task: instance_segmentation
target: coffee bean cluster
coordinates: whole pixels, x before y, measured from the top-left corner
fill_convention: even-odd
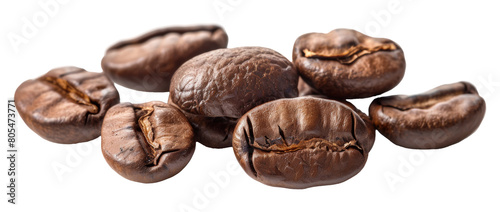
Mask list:
[[[63,144],[70,144],[88,141],[101,136],[102,154],[112,169],[129,180],[146,183],[162,181],[179,173],[188,163],[194,153],[196,141],[211,148],[232,147],[239,163],[249,176],[267,185],[288,188],[303,188],[340,183],[349,179],[361,171],[374,144],[376,130],[398,146],[414,149],[435,149],[447,147],[466,138],[478,128],[485,114],[485,102],[471,83],[461,82],[439,86],[421,94],[392,96],[377,98],[370,104],[368,116],[346,100],[376,96],[396,87],[404,76],[406,65],[402,48],[392,40],[370,37],[351,29],[337,29],[327,33],[310,33],[299,36],[293,47],[292,61],[272,49],[261,47],[247,47],[227,48],[228,36],[222,27],[213,25],[203,26],[167,27],[112,45],[106,52],[101,62],[103,73],[96,73],[75,67],[56,68],[37,78],[23,82],[15,92],[15,103],[24,122],[35,132],[46,140]],[[114,82],[134,90],[170,93],[162,100],[137,104],[121,102]]]

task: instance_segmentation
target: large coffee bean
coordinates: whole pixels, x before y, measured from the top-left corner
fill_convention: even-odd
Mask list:
[[[341,102],[311,97],[301,97],[292,99],[282,99],[269,102],[259,106],[249,111],[239,119],[233,134],[233,146],[235,154],[240,164],[249,176],[267,185],[291,188],[305,188],[313,186],[328,185],[342,182],[354,176],[363,168],[375,139],[375,130],[368,119],[363,119],[357,112]]]
[[[219,148],[231,146],[231,136],[236,120],[249,110],[263,103],[277,99],[294,97],[298,95],[297,91],[298,75],[292,63],[279,53],[270,49],[261,47],[241,47],[230,49],[219,49],[197,56],[183,64],[173,76],[170,91],[170,102],[176,105],[184,112],[195,128],[195,139],[206,146]],[[216,121],[217,128],[213,125]]]

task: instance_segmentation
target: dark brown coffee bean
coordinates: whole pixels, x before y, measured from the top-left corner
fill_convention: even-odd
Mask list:
[[[405,61],[402,49],[394,42],[390,40],[382,38],[373,38],[365,35],[354,30],[344,29],[336,29],[326,34],[320,33],[309,33],[301,36],[295,41],[293,52],[293,61],[302,78],[313,88],[317,90],[318,92],[331,98],[343,99],[368,97],[380,94],[389,90],[396,86],[403,78],[405,70]]]
[[[197,55],[212,50],[227,47],[228,37],[226,33],[221,27],[217,26],[209,25],[205,26],[177,27],[170,27],[156,30],[133,39],[122,41],[110,47],[103,58],[101,64],[104,71],[113,81],[123,86],[134,89],[144,91],[168,91],[170,86],[170,81],[173,74],[184,62]]]
[[[100,136],[102,121],[107,110],[112,106],[119,103],[119,95],[112,82],[102,73],[88,72],[83,69],[75,67],[60,67],[52,70],[39,78],[23,82],[17,89],[15,95],[15,105],[26,125],[43,138],[53,142],[67,144],[82,142],[91,140]]]
[[[375,131],[370,122],[365,122],[360,115],[349,107],[337,101],[308,97],[301,97],[293,99],[282,99],[269,102],[252,109],[239,119],[233,134],[233,146],[235,154],[240,164],[249,176],[267,185],[290,188],[303,188],[340,183],[356,175],[363,167],[367,159],[370,150],[374,143]]]
[[[151,183],[161,181],[171,177],[180,172],[187,164],[190,160],[195,150],[195,143],[193,139],[193,131],[188,121],[181,111],[171,105],[161,102],[149,102],[142,104],[121,103],[111,108],[106,115],[103,122],[102,133],[102,152],[109,165],[118,173],[129,180],[146,183]]]
[[[171,102],[179,107],[186,115],[193,125],[199,142],[210,147],[220,148],[231,146],[231,134],[237,119],[253,107],[272,100],[297,96],[297,89],[298,75],[292,63],[280,54],[270,49],[259,47],[241,47],[230,49],[219,49],[195,57],[182,65],[172,78],[170,93]],[[216,123],[217,127],[211,123]]]
[[[484,116],[486,108],[485,101],[479,96],[477,91],[473,85],[467,82],[460,82],[452,84],[442,85],[424,93],[411,96],[401,95],[384,97],[375,99],[370,105],[369,114],[372,119],[374,124],[379,132],[395,144],[403,147],[415,149],[434,149],[446,147],[456,143],[464,139],[473,133],[479,126]]]

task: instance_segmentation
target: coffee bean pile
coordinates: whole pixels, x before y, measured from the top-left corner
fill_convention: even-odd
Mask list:
[[[119,42],[108,48],[101,62],[103,72],[97,73],[74,67],[56,68],[37,78],[23,82],[15,92],[15,104],[26,125],[43,138],[56,143],[69,144],[89,141],[101,136],[102,154],[112,169],[129,180],[146,183],[158,182],[176,175],[187,165],[194,153],[196,142],[212,148],[232,147],[237,160],[248,175],[258,181],[271,186],[290,188],[303,188],[340,183],[349,179],[361,171],[374,144],[376,130],[398,146],[414,149],[439,149],[458,143],[473,133],[479,126],[485,114],[485,102],[472,84],[465,82],[442,85],[421,94],[388,96],[374,99],[369,108],[369,116],[345,100],[371,97],[387,92],[399,84],[405,73],[406,64],[402,48],[392,40],[370,37],[351,29],[337,29],[327,33],[310,33],[299,36],[293,47],[292,61],[272,49],[261,47],[247,47],[227,48],[228,36],[222,27],[213,25],[172,27],[155,30],[135,38]],[[135,104],[121,101],[114,83],[139,91],[168,92],[163,100]]]

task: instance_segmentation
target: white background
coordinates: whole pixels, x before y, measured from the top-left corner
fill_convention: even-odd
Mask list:
[[[222,25],[229,35],[229,47],[256,45],[272,48],[291,59],[292,46],[297,37],[308,32],[328,32],[336,28],[354,28],[371,36],[391,38],[403,48],[407,64],[405,77],[397,87],[383,95],[419,93],[440,85],[465,80],[474,83],[487,103],[487,112],[480,128],[471,136],[459,143],[445,149],[423,151],[406,149],[396,146],[379,134],[364,169],[356,176],[341,184],[298,190],[270,187],[253,180],[238,166],[231,148],[210,149],[198,144],[191,162],[177,175],[160,183],[142,184],[126,180],[113,171],[104,160],[100,148],[100,137],[85,144],[63,145],[49,142],[34,134],[18,116],[18,188],[17,205],[13,206],[7,203],[7,187],[2,187],[1,211],[30,211],[44,209],[55,211],[88,211],[92,209],[125,209],[129,211],[284,211],[341,211],[345,209],[360,211],[456,211],[499,211],[500,186],[500,147],[498,128],[500,87],[499,58],[499,7],[490,1],[420,1],[398,0],[362,1],[308,1],[293,3],[289,1],[220,0],[180,1],[138,1],[134,2],[114,1],[71,1],[58,3],[58,8],[49,14],[39,4],[50,0],[31,1],[1,1],[0,6],[0,63],[2,74],[2,122],[6,123],[7,99],[13,96],[18,85],[28,79],[37,77],[56,67],[70,65],[81,67],[93,72],[101,72],[100,61],[106,48],[118,41],[136,36],[156,28],[166,26],[214,23]],[[168,93],[147,93],[134,91],[117,85],[122,101],[139,103],[154,100],[167,101]],[[0,185],[6,186],[8,162],[4,156],[0,161]],[[36,32],[25,36],[22,31],[25,24],[34,23],[33,17],[38,18]],[[373,97],[351,101],[366,113]],[[23,36],[26,42],[15,45],[8,38],[14,35]],[[5,138],[0,149],[5,156],[7,143]],[[53,167],[66,167],[59,175]],[[220,182],[212,176],[218,176],[225,181]]]

